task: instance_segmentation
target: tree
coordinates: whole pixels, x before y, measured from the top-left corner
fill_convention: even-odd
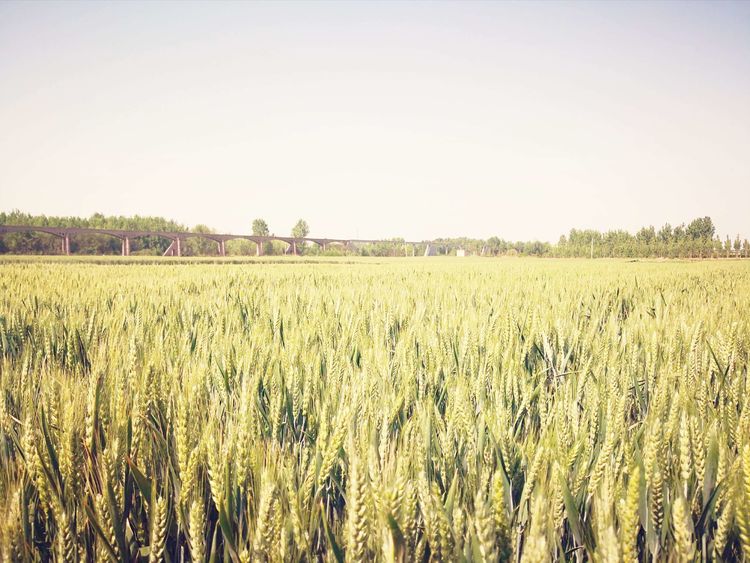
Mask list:
[[[97,212],[88,218],[32,215],[18,211],[11,211],[10,213],[0,212],[0,225],[19,225],[117,229],[147,231],[184,232],[188,230],[185,226],[162,217],[122,216],[105,216]],[[10,233],[2,236],[3,242],[0,251],[18,254],[55,254],[60,252],[60,242],[57,237],[38,232]],[[74,253],[87,254],[119,254],[121,250],[121,241],[111,236],[91,234],[79,234],[70,238],[71,249]],[[167,238],[144,236],[131,239],[131,254],[162,254],[171,243]]]
[[[715,227],[710,217],[706,216],[706,217],[693,219],[687,228],[687,234],[692,240],[703,239],[711,239],[715,233]]]
[[[253,220],[252,227],[252,234],[255,236],[269,236],[269,228],[267,223],[263,218],[258,218]]]
[[[636,240],[638,248],[638,253],[643,256],[646,256],[652,254],[650,248],[653,244],[656,238],[656,233],[653,226],[641,228],[636,234]]]
[[[302,219],[300,219],[293,228],[291,233],[294,238],[306,238],[309,233],[309,227],[306,221]]]
[[[671,225],[667,222],[659,231],[657,235],[658,240],[663,243],[668,243],[671,241],[673,234]]]
[[[722,243],[720,238],[717,234],[712,240],[713,257],[716,258],[720,257],[722,248]]]
[[[494,256],[501,252],[503,242],[498,236],[494,236],[487,239],[486,246],[488,253]]]
[[[217,251],[216,242],[209,239],[205,239],[200,237],[192,237],[184,241],[185,253],[187,255],[208,255],[215,254]],[[207,234],[212,234],[214,231],[206,225],[202,224],[198,224],[191,230],[196,233]]]

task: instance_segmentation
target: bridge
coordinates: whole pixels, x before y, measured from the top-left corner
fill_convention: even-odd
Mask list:
[[[163,256],[182,256],[183,241],[189,238],[202,238],[216,243],[218,256],[226,256],[226,241],[237,239],[249,240],[255,243],[258,257],[263,254],[263,245],[268,242],[279,241],[287,244],[287,252],[297,255],[297,248],[310,242],[316,244],[324,251],[331,245],[338,245],[347,249],[360,244],[376,244],[409,245],[413,247],[423,244],[430,245],[429,241],[416,242],[363,239],[351,239],[269,236],[205,233],[185,231],[162,231],[109,229],[19,225],[0,225],[0,235],[8,233],[29,232],[43,233],[58,237],[61,242],[61,253],[68,256],[71,252],[70,239],[77,235],[101,235],[113,237],[121,241],[121,256],[130,256],[130,244],[132,240],[141,237],[158,237],[171,241]]]

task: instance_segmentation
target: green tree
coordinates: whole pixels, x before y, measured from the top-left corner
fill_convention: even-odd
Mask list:
[[[486,244],[487,252],[491,255],[497,255],[501,250],[502,241],[499,237],[493,236],[488,239]]]
[[[667,243],[670,242],[673,236],[673,230],[670,224],[666,223],[659,231],[657,235],[658,240],[663,243]]]
[[[706,216],[706,217],[693,219],[687,227],[686,232],[689,237],[694,240],[701,239],[711,239],[715,233],[715,227],[710,217]]]
[[[653,244],[656,239],[656,233],[653,225],[648,227],[643,227],[636,233],[637,249],[638,254],[642,256],[646,256],[650,255]]]
[[[212,255],[217,253],[217,243],[212,240],[199,237],[190,237],[183,242],[185,255]],[[191,230],[196,233],[207,234],[212,234],[215,232],[205,224],[198,224]]]
[[[269,236],[269,228],[267,223],[263,218],[258,218],[252,221],[252,234],[255,236]]]
[[[185,226],[161,217],[125,216],[105,216],[97,212],[88,218],[32,215],[16,210],[8,213],[0,212],[0,225],[19,225],[117,229],[144,231],[183,232],[189,230]],[[60,252],[60,239],[51,235],[35,232],[10,233],[3,236],[3,243],[0,247],[0,251],[18,254],[56,254]],[[91,234],[77,234],[70,239],[72,253],[85,254],[119,254],[121,250],[121,242],[112,236]],[[162,254],[171,241],[162,237],[142,236],[130,240],[132,254]]]
[[[302,219],[300,219],[293,228],[291,233],[294,238],[306,238],[309,233],[309,227],[306,221]]]
[[[722,243],[720,238],[717,234],[712,240],[712,248],[713,252],[712,253],[714,258],[716,258],[720,257],[722,249]]]

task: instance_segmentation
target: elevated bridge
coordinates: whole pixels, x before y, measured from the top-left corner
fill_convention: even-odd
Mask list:
[[[365,239],[353,239],[306,237],[262,236],[235,234],[204,233],[185,231],[163,231],[110,229],[17,225],[0,225],[0,235],[8,233],[29,232],[45,233],[60,238],[61,254],[69,255],[71,251],[70,240],[77,235],[101,235],[113,237],[121,241],[121,256],[130,256],[130,245],[132,240],[141,237],[156,237],[169,240],[170,244],[164,254],[166,256],[182,256],[183,241],[189,238],[198,238],[216,242],[218,255],[226,256],[226,241],[237,239],[249,240],[256,244],[256,252],[258,256],[263,255],[263,245],[268,242],[279,241],[287,244],[287,253],[296,254],[299,247],[308,243],[313,243],[325,250],[332,245],[337,245],[348,249],[360,244],[410,245],[414,247],[424,244],[430,245],[429,241],[414,242]]]

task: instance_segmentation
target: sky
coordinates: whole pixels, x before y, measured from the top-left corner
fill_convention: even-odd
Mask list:
[[[555,241],[572,227],[635,230],[644,225],[678,224],[709,214],[721,234],[750,236],[750,2],[396,2],[50,2],[12,2],[0,1],[0,209],[51,215],[160,215],[188,225],[206,224],[222,232],[247,233],[254,218],[265,217],[273,234],[287,234],[299,217],[309,222],[311,236],[423,240],[444,236]]]

